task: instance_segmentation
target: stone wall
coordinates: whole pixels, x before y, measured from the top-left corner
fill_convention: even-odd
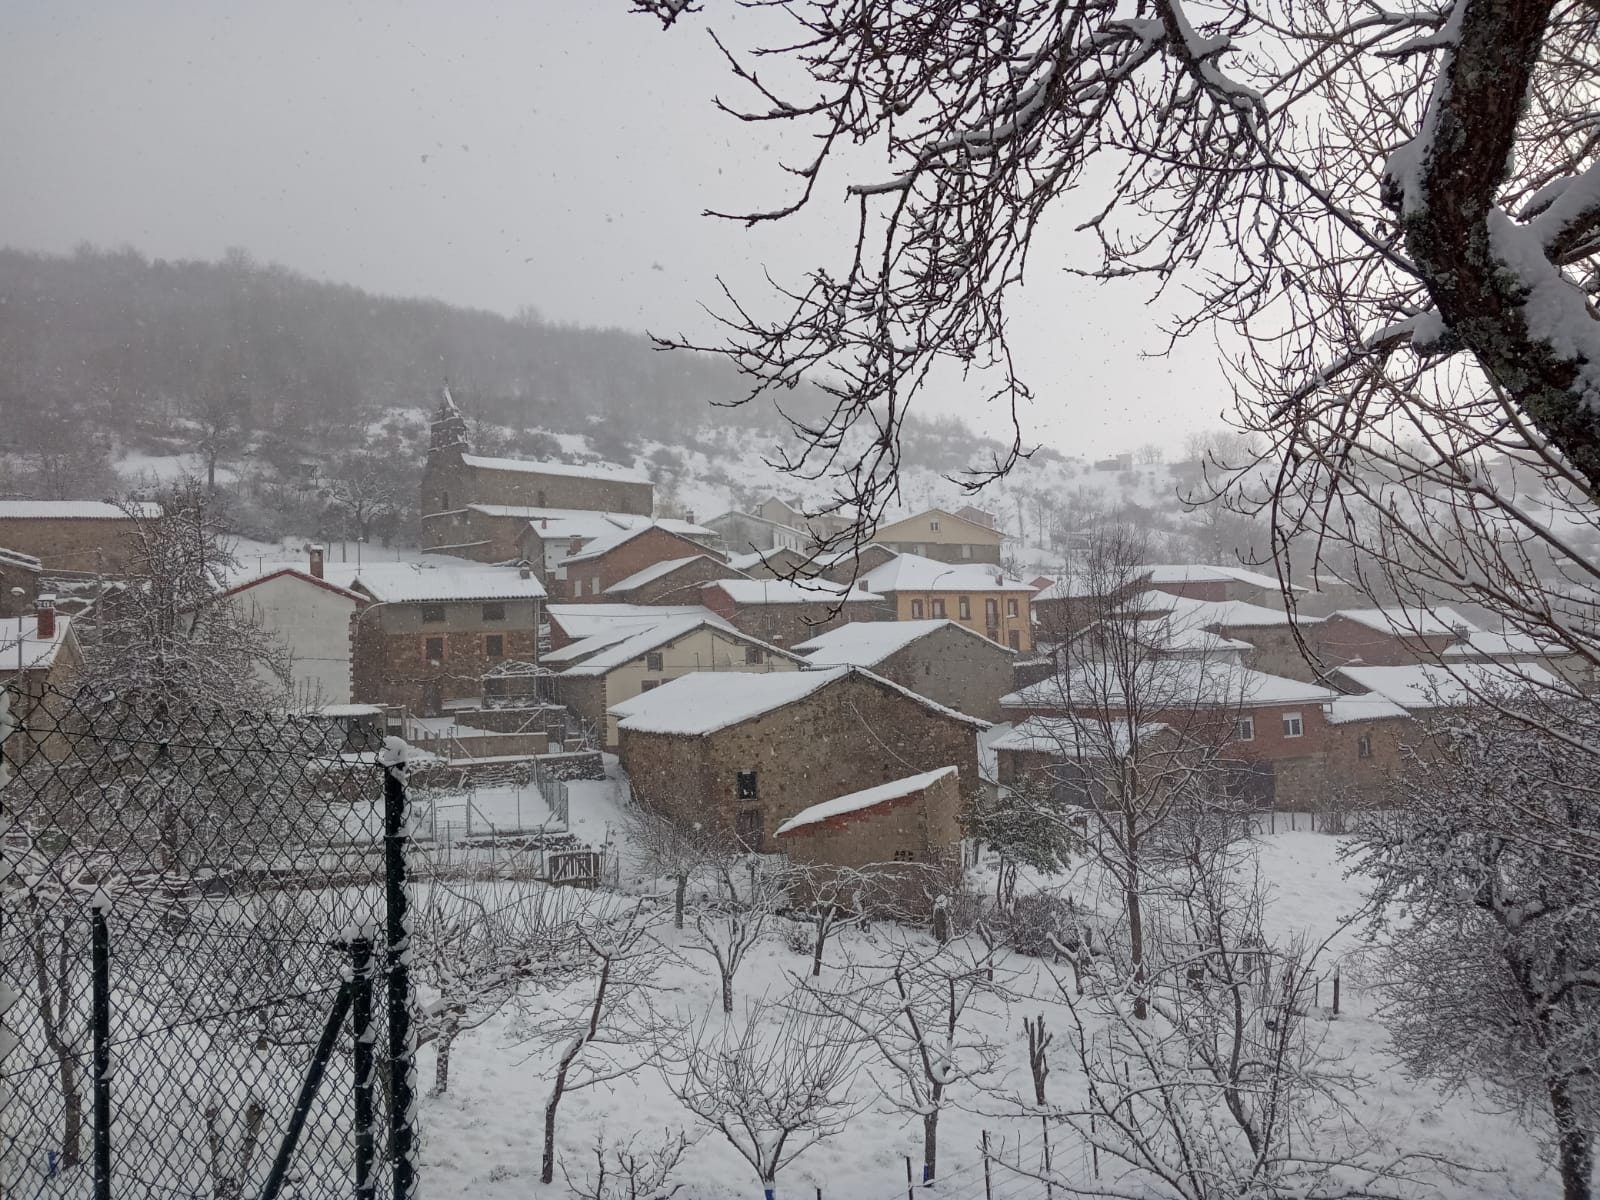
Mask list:
[[[1379,631],[1342,616],[1335,615],[1326,619],[1312,631],[1308,639],[1316,653],[1331,667],[1357,663],[1365,666],[1402,665],[1432,660],[1455,640],[1449,635],[1420,638]]]
[[[1293,629],[1287,626],[1264,627],[1228,627],[1221,631],[1224,636],[1250,643],[1253,649],[1243,654],[1244,664],[1249,668],[1266,673],[1311,682],[1320,682],[1318,669],[1308,662],[1295,638]],[[1309,635],[1314,632],[1314,627],[1308,627],[1303,631]]]
[[[135,524],[132,518],[29,518],[0,518],[0,546],[40,559],[46,572],[53,570],[118,575],[129,569]]]
[[[539,755],[539,763],[554,778],[562,781],[585,780],[600,780],[605,778],[604,761],[600,750],[590,750]]]
[[[947,707],[992,722],[1005,718],[998,699],[1013,689],[1016,654],[983,638],[946,625],[900,650],[872,668],[874,672]]]
[[[646,568],[661,562],[707,553],[706,547],[659,527],[652,527],[616,546],[613,550],[563,567],[564,581],[557,580],[549,586],[567,601],[613,601],[617,598],[603,595],[606,588]]]
[[[422,482],[421,511],[425,514],[447,511],[473,503],[625,513],[648,516],[653,513],[653,485],[649,483],[527,471],[488,469],[463,464],[459,448],[430,454]]]
[[[768,847],[776,827],[808,806],[855,791],[949,765],[958,766],[963,800],[981,791],[974,725],[937,713],[895,689],[853,672],[791,705],[699,738],[620,730],[619,755],[640,801],[680,818],[733,832],[742,811],[759,817],[762,844]],[[756,798],[740,799],[737,791],[740,772],[756,772]]]
[[[854,621],[892,619],[892,611],[887,606],[872,602],[854,601],[837,606],[827,601],[786,604],[741,605],[734,602],[720,589],[711,587],[703,590],[700,601],[742,631],[757,639],[787,648],[816,637],[830,629]]]
[[[610,593],[600,598],[605,601],[653,605],[683,605],[700,603],[701,589],[704,584],[716,580],[747,577],[726,564],[711,557],[700,557],[692,560],[675,570],[623,593]]]
[[[444,623],[424,623],[420,604],[373,605],[356,620],[352,670],[354,702],[406,706],[415,714],[452,700],[479,698],[483,693],[482,675],[504,658],[533,662],[537,657],[537,602],[505,601],[506,621],[483,621],[481,602],[447,603]],[[425,658],[428,641],[436,637],[444,640],[444,658],[436,663]],[[487,653],[487,637],[500,635],[504,655],[492,659]]]

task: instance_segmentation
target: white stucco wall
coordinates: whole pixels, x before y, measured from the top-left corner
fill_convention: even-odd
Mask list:
[[[299,703],[345,704],[351,702],[350,621],[356,607],[354,600],[297,576],[273,576],[235,595],[247,617],[282,640],[291,654],[294,698]]]

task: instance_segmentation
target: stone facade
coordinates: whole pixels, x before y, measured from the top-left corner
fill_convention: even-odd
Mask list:
[[[777,827],[809,806],[865,788],[950,765],[959,767],[963,806],[980,790],[975,723],[948,715],[863,672],[852,671],[798,701],[726,728],[698,736],[656,734],[621,728],[618,753],[638,800],[674,818],[741,835],[757,849],[770,850]]]
[[[500,563],[512,561],[520,557],[519,543],[528,523],[527,517],[486,513],[475,506],[431,513],[422,518],[424,546],[433,551],[484,563]]]
[[[32,614],[39,594],[40,563],[37,558],[12,552],[5,548],[0,548],[0,618]],[[21,589],[21,596],[12,596],[12,589]]]
[[[403,706],[415,713],[434,714],[447,701],[480,698],[484,693],[483,674],[505,659],[535,662],[540,602],[525,600],[381,603],[371,605],[356,618],[353,653],[352,689],[355,702]],[[493,617],[496,605],[503,617]],[[443,620],[429,619],[439,613]]]
[[[1432,660],[1459,639],[1450,634],[1420,637],[1400,631],[1381,631],[1336,613],[1322,620],[1308,640],[1320,658],[1331,668],[1358,662],[1366,666],[1403,665]]]
[[[868,871],[873,879],[874,902],[899,913],[920,914],[929,909],[928,872],[958,869],[961,837],[962,793],[959,773],[950,773],[924,787],[865,808],[798,826],[775,837],[775,842],[794,866],[807,868],[791,888],[790,901],[802,905],[813,901],[815,890],[830,883],[829,867]]]
[[[653,512],[653,485],[649,482],[606,476],[600,467],[591,475],[553,463],[549,471],[538,470],[540,463],[528,462],[512,466],[495,466],[515,460],[488,459],[466,453],[463,447],[451,447],[430,452],[422,483],[422,513],[450,512],[470,504],[484,504],[626,513],[648,516]]]
[[[1014,688],[1016,653],[981,636],[956,625],[943,625],[869,667],[871,671],[956,711],[991,721],[1005,719],[998,699]]]
[[[547,582],[553,593],[565,601],[598,601],[615,602],[618,598],[604,595],[607,588],[648,567],[666,561],[707,554],[706,549],[692,540],[657,526],[653,526],[617,544],[610,550],[574,561],[567,560],[557,570],[557,579]],[[693,603],[691,598],[675,601],[679,603]]]
[[[0,546],[39,559],[45,570],[90,574],[123,575],[129,570],[135,521],[128,516],[104,517],[0,516]]]
[[[784,647],[792,646],[818,636],[829,629],[851,621],[892,619],[892,614],[884,605],[872,602],[852,601],[837,605],[827,600],[801,603],[759,604],[737,604],[728,594],[712,584],[701,588],[700,602],[742,631],[760,640]]]

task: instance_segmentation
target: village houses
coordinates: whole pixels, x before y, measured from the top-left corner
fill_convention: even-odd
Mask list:
[[[358,568],[347,564],[334,565],[331,579],[323,546],[310,546],[306,560],[300,563],[264,562],[235,573],[234,582],[224,594],[234,599],[244,617],[283,644],[290,654],[291,696],[300,709],[352,703],[352,637],[356,615],[371,601],[353,587]],[[271,687],[282,683],[263,668],[257,668],[262,683]]]
[[[999,568],[975,563],[948,563],[912,554],[902,554],[862,575],[858,583],[868,591],[882,595],[890,602],[895,620],[950,619],[1018,652],[1029,653],[1033,648],[1031,604],[1034,589],[1027,583],[1007,578]]]
[[[1004,537],[994,526],[953,512],[934,508],[879,527],[872,540],[895,552],[950,563],[966,562],[996,565],[1000,563]]]
[[[998,700],[1015,686],[1015,652],[949,619],[883,622],[855,622],[838,626],[793,648],[805,656],[808,668],[859,666],[943,705],[991,721],[1005,719]]]

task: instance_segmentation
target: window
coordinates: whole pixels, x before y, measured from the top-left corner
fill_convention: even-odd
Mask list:
[[[918,599],[911,600],[911,615],[912,619],[922,619],[924,615],[924,605],[922,600]]]
[[[1283,737],[1288,738],[1297,738],[1303,736],[1303,721],[1300,713],[1285,713],[1282,718]]]
[[[1020,632],[1016,630],[1009,630],[1007,636],[1007,643],[1009,648],[1015,651],[1020,651]]]
[[[940,522],[937,520],[930,520],[929,524],[930,530],[936,532],[940,530]]]
[[[663,656],[661,652],[649,652],[646,656],[646,670],[653,672],[661,672],[663,669]]]
[[[439,494],[439,505],[441,511],[449,511],[449,492],[443,489]]]
[[[590,593],[593,597],[599,595],[601,588],[601,583],[600,576],[596,575],[591,578],[591,584]]]
[[[657,680],[646,680],[641,682],[641,693],[653,690],[660,686],[661,681]]]
[[[745,663],[748,665],[758,665],[764,662],[764,653],[762,649],[758,647],[750,646],[745,648]]]
[[[964,559],[972,559],[972,545],[963,544],[961,547],[961,557]]]
[[[916,544],[913,548],[913,553],[919,556],[926,556],[926,548],[925,544]]]
[[[971,611],[970,598],[963,596],[958,599],[958,611],[960,619],[965,620],[970,620],[971,616]]]
[[[751,852],[760,852],[762,848],[762,813],[758,810],[746,810],[738,813],[736,819],[736,836],[745,849]]]
[[[442,664],[445,659],[445,639],[441,637],[430,637],[425,639],[424,648],[424,657],[429,664],[436,666]]]
[[[1007,617],[1016,619],[1019,615],[1019,605],[1017,599],[1007,599]]]
[[[442,604],[426,604],[422,606],[421,619],[425,623],[443,623],[446,619],[446,607]]]
[[[907,863],[915,861],[913,851],[905,849],[897,849],[894,853],[894,861]]]
[[[545,489],[538,489],[536,493],[536,507],[543,508],[547,507],[546,494]]]
[[[999,614],[998,602],[992,598],[985,599],[985,615],[987,624],[993,626],[998,624],[998,612]]]
[[[504,657],[504,635],[498,634],[485,635],[484,642],[484,653],[486,658],[497,659]]]
[[[943,599],[933,599],[931,602],[931,616],[936,619],[941,619],[946,617],[945,603]]]
[[[1235,720],[1233,737],[1235,741],[1244,742],[1254,741],[1255,731],[1253,717],[1242,717]]]
[[[1372,743],[1370,735],[1361,735],[1358,739],[1357,747],[1358,753],[1358,757],[1362,759],[1369,759],[1373,756]]]
[[[736,797],[741,800],[751,800],[758,799],[758,774],[755,770],[736,772]]]
[[[504,603],[484,603],[482,607],[482,620],[486,622],[497,622],[506,620],[506,611]]]

